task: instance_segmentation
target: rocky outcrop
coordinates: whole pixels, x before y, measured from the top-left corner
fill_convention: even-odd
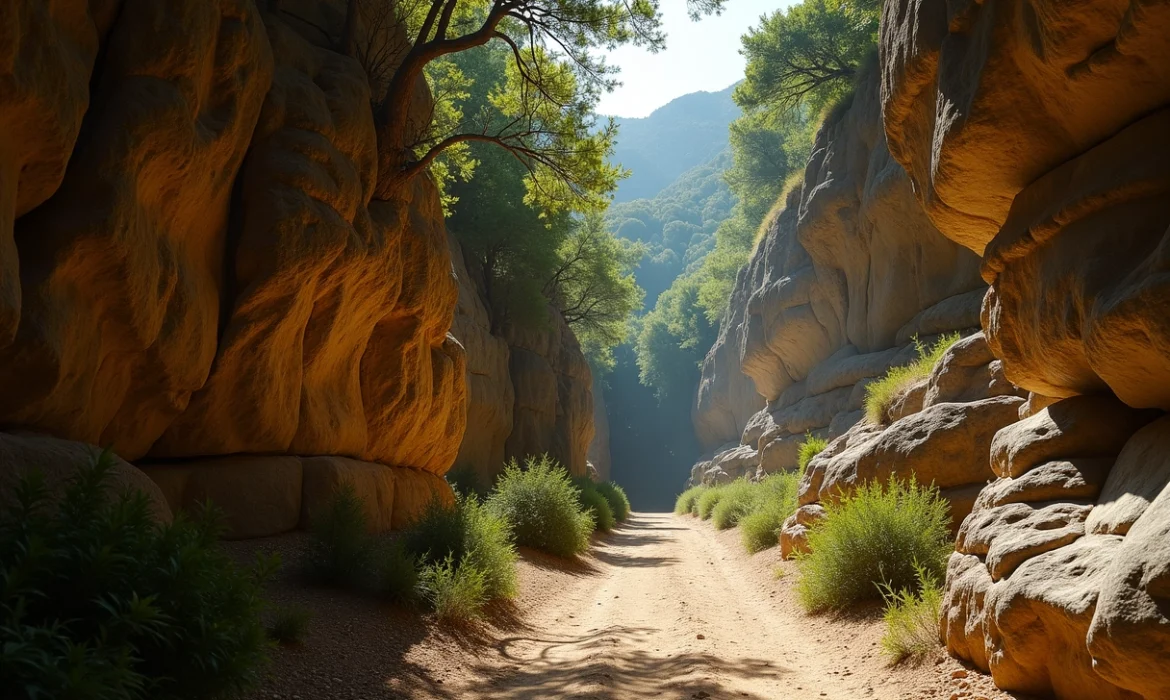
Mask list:
[[[997,684],[1011,690],[1069,698],[1162,698],[1170,694],[1170,676],[1160,661],[1170,652],[1170,619],[1165,615],[1170,515],[1158,506],[1170,493],[1165,464],[1170,426],[1161,412],[1170,409],[1169,289],[1165,272],[1170,223],[1170,6],[1152,1],[1013,2],[941,4],[915,0],[895,0],[884,4],[881,38],[883,115],[891,152],[910,174],[923,209],[943,234],[982,256],[982,276],[991,285],[981,312],[988,345],[1002,364],[1002,377],[1033,393],[1016,423],[1002,428],[992,441],[990,463],[999,478],[984,489],[961,530],[945,586],[943,633],[949,651],[991,672]]]
[[[797,446],[807,433],[834,439],[859,422],[866,384],[893,366],[906,364],[918,356],[912,338],[928,343],[940,333],[976,328],[984,284],[979,278],[977,257],[937,233],[917,203],[905,171],[889,156],[882,128],[878,73],[869,69],[850,104],[830,117],[819,131],[803,184],[793,190],[746,266],[740,270],[717,342],[707,355],[693,413],[695,429],[710,455],[691,477],[702,479],[796,468]],[[751,469],[742,468],[748,451],[756,456]]]
[[[460,291],[452,333],[461,340],[467,352],[466,379],[468,390],[466,429],[454,466],[473,470],[482,486],[491,486],[509,458],[523,461],[527,456],[549,454],[578,477],[587,473],[586,463],[596,454],[595,468],[609,470],[608,437],[601,447],[595,441],[595,424],[608,428],[602,403],[600,409],[595,401],[599,394],[586,359],[573,332],[553,306],[548,307],[547,322],[529,327],[507,326],[496,334],[479,283],[454,234],[447,236]]]
[[[380,201],[372,198],[378,179],[375,131],[367,77],[357,62],[334,51],[318,32],[245,0],[125,0],[119,3],[48,3],[20,0],[0,8],[0,81],[12,88],[0,92],[0,204],[0,384],[5,394],[0,423],[81,443],[107,445],[154,477],[172,509],[209,497],[224,507],[236,536],[266,535],[303,525],[326,492],[342,480],[382,486],[356,486],[380,529],[404,522],[432,497],[450,497],[441,477],[458,453],[466,419],[463,347],[450,333],[457,294],[436,188],[422,176]],[[322,0],[297,8],[340,33],[341,6]],[[28,455],[43,445],[46,457],[25,456],[37,465],[61,452],[44,440],[23,446]],[[323,459],[334,476],[317,479]]]

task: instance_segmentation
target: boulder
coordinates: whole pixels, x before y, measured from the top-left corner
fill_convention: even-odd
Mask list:
[[[1132,409],[1108,395],[1078,396],[1060,401],[1025,419],[1007,426],[996,435],[991,445],[991,467],[1000,477],[1018,477],[1037,465],[1056,459],[1075,457],[1115,456],[1135,432],[1155,417],[1149,412]]]
[[[1001,395],[1023,395],[1020,391],[1003,377],[1002,363],[993,357],[987,345],[984,335],[980,332],[962,339],[949,348],[934,366],[927,381],[927,388],[922,401],[923,408],[938,403],[965,403]]]
[[[759,467],[765,473],[772,473],[780,471],[791,471],[796,469],[798,465],[798,454],[800,445],[806,438],[803,434],[785,435],[768,440],[766,443],[761,439],[763,446],[759,453]]]
[[[21,478],[34,472],[40,475],[51,499],[58,499],[79,470],[94,465],[102,451],[96,446],[35,433],[22,432],[18,433],[0,433],[0,504],[9,503]],[[139,469],[111,453],[112,466],[107,483],[112,494],[119,495],[130,492],[141,492],[146,496],[155,520],[168,524],[172,518],[172,511],[165,495],[156,483]]]
[[[980,508],[987,509],[1012,503],[1035,503],[1047,501],[1095,501],[1113,466],[1112,458],[1075,458],[1068,460],[1059,460],[1043,463],[1014,478],[998,478],[982,489],[977,502]]]
[[[1059,501],[1046,503],[1012,503],[987,509],[974,510],[963,523],[958,532],[955,547],[958,552],[983,556],[993,580],[997,581],[1007,576],[1024,561],[1045,552],[1064,547],[1085,534],[1084,522],[1092,508],[1092,503]]]
[[[1119,454],[1086,525],[1089,531],[1098,534],[1112,534],[1125,535],[1163,493],[1170,482],[1170,417],[1163,417],[1144,427],[1133,435]]]
[[[810,528],[816,523],[827,517],[827,512],[820,504],[810,504],[802,506],[786,519],[781,528],[779,542],[782,558],[792,558],[795,554],[809,552],[807,537]]]
[[[968,404],[938,404],[896,422],[878,434],[868,433],[869,439],[856,440],[849,448],[818,456],[815,471],[823,470],[823,480],[818,489],[817,500],[834,500],[850,493],[860,485],[873,481],[885,482],[892,476],[902,479],[913,477],[921,484],[933,484],[941,489],[985,482],[993,477],[988,460],[992,438],[999,429],[1016,418],[1021,398],[1008,396],[991,398]]]

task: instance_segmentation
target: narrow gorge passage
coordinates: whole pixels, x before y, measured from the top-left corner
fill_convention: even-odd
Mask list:
[[[666,514],[637,513],[614,533],[599,540],[580,566],[568,571],[522,566],[521,631],[500,634],[494,642],[443,675],[443,683],[429,689],[437,698],[757,698],[761,699],[948,698],[957,690],[964,697],[1006,698],[991,687],[967,690],[967,682],[951,675],[967,676],[953,659],[930,659],[923,666],[889,669],[879,653],[880,619],[876,611],[844,620],[805,616],[792,600],[792,574],[777,580],[771,573],[780,560],[770,552],[753,557],[741,551],[737,531],[718,532],[702,521]],[[432,668],[442,665],[433,657],[416,661]],[[428,693],[417,687],[410,693],[415,698]]]

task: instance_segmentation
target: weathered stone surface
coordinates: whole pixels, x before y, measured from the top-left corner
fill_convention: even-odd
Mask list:
[[[0,500],[8,501],[21,477],[37,471],[43,478],[50,497],[59,497],[78,470],[94,465],[102,450],[95,446],[39,434],[22,432],[18,433],[0,433]],[[166,496],[154,482],[140,470],[111,453],[112,468],[107,482],[112,493],[121,494],[130,491],[141,491],[147,496],[154,516],[159,522],[171,522],[172,514]]]
[[[1164,109],[1126,128],[1112,138],[1040,178],[1017,196],[1003,229],[987,247],[983,276],[994,285],[985,302],[984,323],[993,350],[1005,363],[1006,377],[1020,386],[1052,396],[1111,391],[1130,406],[1170,409],[1169,294],[1164,272],[1170,252],[1170,214],[1163,205],[1170,192],[1170,109]]]
[[[833,439],[845,433],[858,423],[864,419],[864,411],[858,409],[845,411],[835,415],[829,425],[826,435],[826,439]]]
[[[515,392],[515,405],[513,413],[513,429],[505,444],[505,456],[519,460],[531,455],[549,454],[577,476],[585,476],[587,452],[594,435],[592,384],[591,371],[577,340],[558,311],[549,307],[550,320],[547,328],[506,328],[505,333],[511,348],[510,371]]]
[[[177,464],[144,465],[140,468],[159,486],[172,510],[193,512],[203,503],[209,503],[224,513],[225,538],[240,539],[271,536],[296,529],[301,518],[302,504],[302,464],[300,458],[285,456],[230,456],[216,459],[185,461]]]
[[[780,471],[790,471],[796,469],[798,465],[798,454],[800,444],[806,439],[804,435],[786,435],[766,441],[761,439],[762,447],[759,452],[759,461],[760,469],[765,473],[772,473]]]
[[[1000,477],[1018,477],[1036,465],[1057,459],[1116,455],[1132,434],[1155,417],[1148,412],[1131,409],[1110,396],[1080,396],[1062,400],[1025,419],[1007,426],[995,436],[991,446],[991,466]]]
[[[333,495],[342,484],[349,484],[363,504],[372,532],[382,532],[407,526],[419,515],[432,500],[453,503],[453,492],[443,479],[423,470],[393,467],[336,456],[302,458],[303,472],[303,491],[300,524],[302,528],[311,527],[314,517],[327,509]]]
[[[985,287],[976,277],[977,258],[937,234],[917,205],[908,178],[887,152],[880,120],[876,74],[863,78],[851,106],[821,128],[802,185],[793,190],[746,267],[739,272],[718,340],[706,358],[693,419],[704,446],[709,448],[743,434],[762,402],[744,389],[750,386],[764,399],[782,405],[858,384],[894,363],[888,356],[908,343],[910,333],[932,334],[977,325],[976,307]],[[827,427],[840,408],[814,427]],[[800,381],[805,385],[791,396],[786,393]],[[860,407],[860,397],[849,403],[849,411]]]
[[[892,476],[903,479],[914,476],[918,482],[947,488],[985,482],[993,477],[988,461],[991,439],[1000,427],[1016,418],[1017,406],[1024,401],[1017,397],[997,397],[967,404],[940,404],[902,419],[877,434],[868,431],[848,448],[819,456],[814,461],[816,468],[809,472],[823,472],[816,497],[819,501],[833,500],[850,493],[860,485],[874,480],[884,482]]]
[[[956,551],[983,556],[993,580],[999,580],[1008,575],[1024,561],[1042,553],[1062,547],[1083,536],[1085,532],[1084,522],[1092,507],[1089,503],[1060,501],[1047,503],[1013,503],[988,509],[974,511],[962,524],[956,539]]]
[[[1031,182],[1170,100],[1170,65],[1166,61],[1170,13],[1161,2],[1114,0],[939,4],[930,0],[898,0],[884,4],[881,26],[882,110],[891,153],[907,170],[928,215],[943,234],[981,254],[1006,219],[1015,196]]]
[[[993,582],[986,567],[979,557],[954,551],[948,560],[945,586],[941,607],[940,637],[950,654],[968,660],[985,671],[989,669],[988,648],[986,641],[986,614],[985,597]]]
[[[905,387],[895,396],[886,409],[883,423],[890,424],[923,410],[924,402],[929,385],[929,380],[924,378]]]
[[[9,223],[0,224],[2,269],[20,271],[20,331],[0,352],[0,388],[8,398],[0,409],[0,420],[85,442],[108,445],[130,460],[141,457],[204,383],[215,355],[228,213],[234,179],[246,151],[272,76],[272,54],[258,11],[249,0],[125,2],[107,36],[87,109],[86,96],[98,32],[83,3],[9,2],[2,13],[32,32],[16,43],[25,50],[12,68],[41,87],[21,81],[0,100],[16,99],[23,124],[2,137],[18,139],[41,153],[24,155],[31,179],[27,194],[16,193],[21,214],[14,227],[21,249],[13,248]],[[83,109],[84,124],[61,179],[60,169]],[[13,277],[0,272],[0,293],[10,301]],[[9,302],[0,302],[0,327],[12,319]],[[17,210],[3,203],[1,221]],[[112,21],[111,6],[98,11]]]
[[[1138,431],[1126,444],[1118,456],[1100,494],[1098,502],[1085,525],[1092,533],[1125,535],[1144,514],[1154,501],[1161,496],[1170,480],[1170,417],[1163,417]]]
[[[466,428],[453,467],[474,469],[481,484],[490,484],[505,462],[505,442],[512,431],[515,396],[509,369],[510,352],[506,341],[492,333],[490,316],[465,262],[461,247],[453,235],[449,233],[447,238],[456,277],[459,285],[458,300],[451,332],[466,350],[467,411]]]
[[[1123,451],[1100,499],[1109,512],[1107,517],[1094,523],[1098,529],[1107,524],[1121,531],[1130,518],[1137,515],[1104,573],[1087,641],[1097,674],[1114,684],[1149,698],[1167,697],[1170,693],[1170,671],[1164,661],[1170,654],[1170,540],[1170,479],[1166,465],[1168,456],[1165,418],[1136,434]],[[1133,502],[1125,503],[1112,496],[1120,492],[1133,493]],[[1137,468],[1145,456],[1152,458],[1147,471]],[[1142,509],[1137,502],[1152,497],[1149,505]]]
[[[1022,395],[1022,393],[1002,377],[1002,363],[994,359],[981,332],[962,339],[949,348],[932,369],[922,404],[926,407],[943,402],[959,403],[976,401],[998,395]]]
[[[1011,503],[1034,503],[1058,500],[1082,500],[1095,501],[1113,465],[1112,458],[1073,458],[1075,459],[1053,461],[1038,465],[1016,478],[1002,478],[994,480],[981,491],[978,501],[979,508],[988,509]]]
[[[374,129],[366,77],[357,63],[331,51],[311,45],[279,19],[268,17],[268,33],[278,66],[240,176],[243,206],[226,285],[233,297],[210,378],[151,451],[158,456],[260,452],[300,454],[344,454],[389,464],[445,471],[456,456],[466,416],[463,350],[449,335],[457,293],[435,188],[421,179],[396,202],[369,202],[377,176]]]
[[[807,538],[808,533],[811,526],[827,517],[827,511],[819,504],[810,504],[799,507],[791,516],[785,520],[780,532],[779,541],[782,558],[789,558],[798,553],[807,553],[809,549]]]

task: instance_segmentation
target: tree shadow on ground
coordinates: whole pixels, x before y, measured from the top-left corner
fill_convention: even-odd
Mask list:
[[[505,665],[477,664],[471,669],[486,678],[485,686],[475,698],[611,698],[654,697],[667,699],[720,698],[729,696],[728,686],[738,680],[778,679],[789,673],[788,669],[766,659],[728,658],[707,653],[687,653],[670,656],[657,656],[636,647],[640,638],[655,631],[645,628],[613,626],[575,636],[510,636],[499,641],[495,646]],[[736,697],[762,700],[765,696],[737,691]]]

